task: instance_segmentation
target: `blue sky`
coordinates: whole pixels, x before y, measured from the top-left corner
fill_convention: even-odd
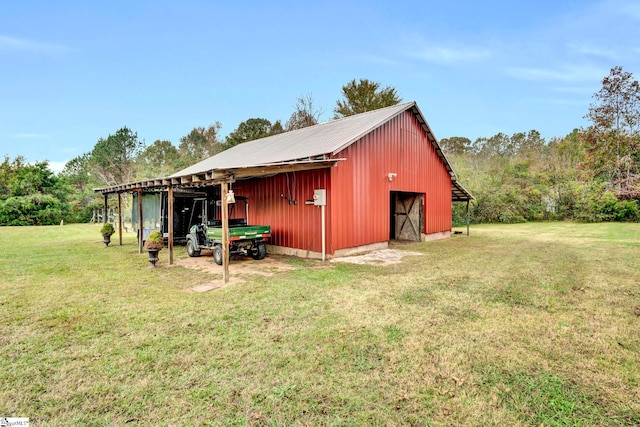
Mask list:
[[[508,134],[536,129],[547,139],[568,134],[572,129],[588,125],[583,118],[602,81],[613,66],[620,65],[640,80],[640,2],[623,0],[417,1],[193,1],[4,1],[0,5],[0,156],[24,156],[30,162],[46,160],[58,171],[66,161],[91,150],[97,141],[128,125],[148,145],[161,138],[175,144],[194,127],[222,123],[222,138],[244,121],[255,116],[285,123],[293,111],[298,97],[311,94],[315,107],[324,109],[321,121],[331,120],[342,86],[352,79],[366,78],[396,88],[403,101],[416,101],[437,137],[463,136],[473,140],[502,132]]]

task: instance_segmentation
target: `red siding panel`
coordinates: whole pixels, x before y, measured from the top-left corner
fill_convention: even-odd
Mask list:
[[[313,200],[313,190],[320,188],[329,189],[329,176],[328,169],[281,174],[267,178],[239,181],[233,184],[234,194],[248,197],[250,202],[249,209],[250,222],[257,224],[266,224],[272,227],[272,238],[270,243],[275,245],[320,252],[322,248],[321,237],[321,213],[319,207],[305,204],[305,200]],[[297,204],[290,204],[288,199],[295,200]]]

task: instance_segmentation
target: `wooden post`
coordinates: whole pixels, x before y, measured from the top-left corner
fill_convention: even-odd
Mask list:
[[[172,265],[174,260],[173,254],[174,244],[174,216],[173,218],[174,210],[174,200],[173,187],[169,185],[168,192],[168,213],[167,217],[168,223],[168,238],[169,260],[169,264]]]
[[[321,205],[321,224],[322,256],[323,263],[326,259],[326,222],[325,205]]]
[[[467,218],[466,222],[467,228],[467,236],[469,236],[469,232],[470,216],[470,212],[469,208],[470,204],[470,200],[468,198],[467,201],[467,205],[466,210]]]
[[[142,189],[138,189],[138,201],[139,227],[138,238],[139,254],[142,254],[143,250],[143,231],[144,233],[143,226],[143,216]]]
[[[103,224],[109,222],[107,221],[108,217],[108,194],[105,193],[104,196],[104,211],[103,220]]]
[[[222,244],[223,274],[224,284],[228,283],[229,279],[229,238],[228,215],[228,205],[227,200],[228,188],[228,184],[226,181],[221,184],[221,209],[222,231]]]
[[[123,244],[123,240],[122,233],[123,225],[122,204],[122,197],[120,192],[118,192],[118,225],[119,241],[119,245],[122,246]]]

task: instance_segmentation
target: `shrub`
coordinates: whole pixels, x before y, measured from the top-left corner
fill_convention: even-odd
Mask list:
[[[101,235],[108,235],[110,236],[114,234],[115,232],[115,230],[113,224],[109,223],[104,223],[100,231]]]
[[[60,200],[50,195],[38,193],[26,196],[18,196],[10,197],[5,200],[0,201],[0,225],[18,226],[41,225],[52,225],[59,224],[65,215],[67,208]]]
[[[164,238],[161,232],[157,230],[153,230],[149,235],[147,239],[144,244],[144,247],[148,250],[159,250],[163,248],[164,244]]]

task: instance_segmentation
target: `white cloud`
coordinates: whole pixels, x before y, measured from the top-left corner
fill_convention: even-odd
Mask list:
[[[569,82],[586,81],[600,81],[603,76],[607,74],[608,70],[604,70],[600,68],[588,65],[582,66],[572,65],[554,69],[548,68],[532,68],[512,67],[506,69],[506,74],[517,79],[525,80],[540,81],[545,80]]]
[[[49,169],[50,169],[55,173],[59,173],[63,170],[66,165],[67,161],[52,161],[54,162],[49,162]]]
[[[4,36],[0,36],[0,51],[20,51],[43,52],[57,52],[72,51],[70,47],[64,45],[45,42],[40,42],[19,38]]]
[[[452,47],[431,45],[422,47],[410,52],[406,52],[407,55],[429,62],[445,65],[450,65],[476,61],[488,58],[493,54],[490,50],[483,48],[458,48]]]
[[[581,55],[596,56],[612,60],[616,60],[620,57],[615,51],[590,45],[584,44],[569,44],[568,47],[570,49]]]

